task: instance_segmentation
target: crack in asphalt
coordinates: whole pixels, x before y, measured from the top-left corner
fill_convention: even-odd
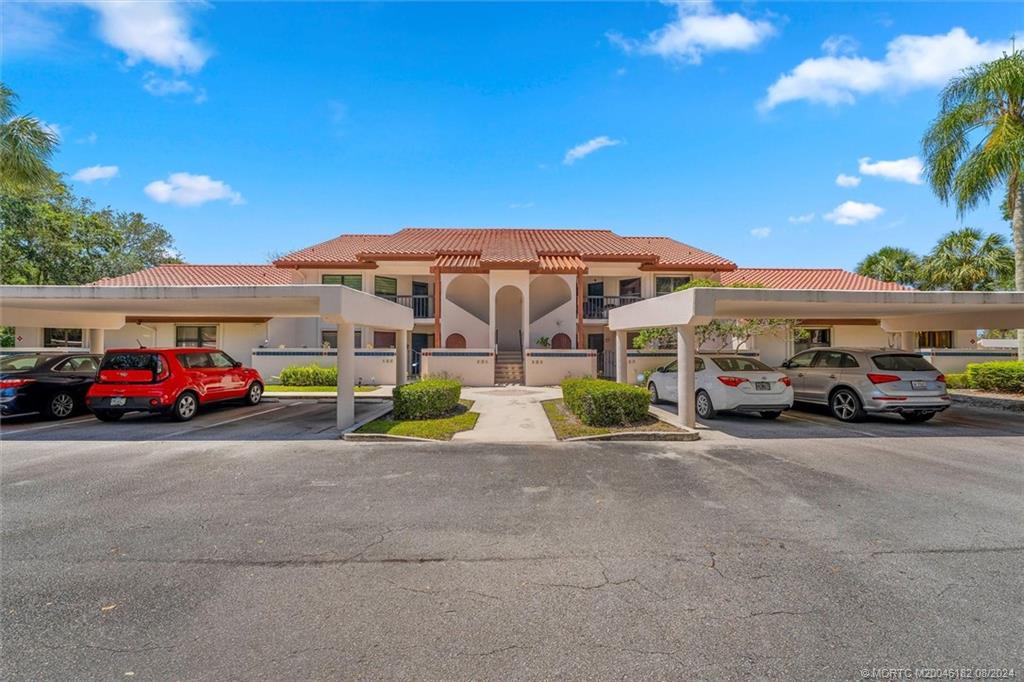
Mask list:
[[[906,555],[929,554],[957,554],[990,553],[1019,552],[1024,551],[1024,546],[1011,546],[1007,547],[946,548],[927,548],[895,550],[880,550],[871,552],[869,556],[874,557],[885,555]]]

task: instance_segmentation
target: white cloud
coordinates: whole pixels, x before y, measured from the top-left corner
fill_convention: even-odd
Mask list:
[[[626,52],[660,56],[663,58],[690,64],[700,64],[705,54],[722,51],[749,51],[776,33],[776,29],[770,22],[762,20],[752,20],[738,13],[723,14],[718,12],[711,2],[672,2],[675,6],[676,17],[664,26],[650,33],[642,40],[628,39],[615,32],[608,33],[609,40]]]
[[[75,140],[76,143],[81,144],[94,144],[98,141],[98,136],[96,132],[91,132],[86,135]]]
[[[211,54],[191,36],[191,20],[184,4],[173,2],[153,2],[145,0],[85,0],[84,4],[94,10],[100,17],[99,30],[102,40],[125,53],[129,66],[145,61],[177,71],[194,72],[200,70]]]
[[[787,220],[792,224],[804,224],[812,222],[816,216],[814,212],[795,216],[790,216]]]
[[[760,227],[749,230],[751,235],[758,239],[764,239],[770,236],[773,230],[769,227]]]
[[[857,96],[884,91],[904,92],[925,87],[941,86],[964,68],[997,58],[1010,49],[1010,42],[984,42],[967,34],[963,28],[956,27],[948,33],[929,36],[917,35],[902,35],[889,42],[884,59],[874,60],[838,50],[849,46],[825,41],[826,56],[807,59],[772,84],[758,107],[768,111],[785,102],[800,100],[835,105],[853,103]]]
[[[117,176],[119,172],[118,166],[114,165],[105,166],[98,165],[84,168],[72,175],[72,179],[80,182],[91,183],[98,180],[105,180],[113,178]]]
[[[838,206],[829,213],[824,216],[826,220],[839,225],[854,225],[861,222],[873,220],[879,216],[884,212],[883,208],[871,203],[864,203],[853,201],[846,201]]]
[[[831,56],[839,55],[852,54],[856,52],[859,48],[859,43],[853,37],[846,35],[832,35],[822,43],[821,48],[824,53]]]
[[[191,93],[195,90],[189,82],[179,78],[163,78],[151,72],[146,74],[143,83],[143,87],[146,91],[155,96],[165,96]]]
[[[855,187],[859,186],[861,182],[861,178],[856,176],[852,176],[840,173],[835,180],[836,185],[847,188]]]
[[[612,139],[607,136],[602,135],[575,146],[568,150],[565,155],[563,161],[564,165],[571,165],[577,161],[603,148],[621,144],[621,140]]]
[[[59,24],[53,21],[45,14],[52,7],[37,4],[18,2],[5,2],[3,6],[3,20],[0,24],[0,30],[2,34],[3,52],[7,56],[23,53],[43,52],[52,50],[60,44],[61,28]]]
[[[923,164],[918,157],[913,156],[904,159],[872,162],[869,157],[859,158],[859,172],[864,175],[877,176],[890,180],[902,181],[912,184],[922,184],[922,174],[924,170]]]
[[[213,179],[206,175],[195,175],[185,172],[178,172],[170,175],[166,181],[160,180],[149,183],[144,190],[149,197],[160,203],[171,203],[183,206],[197,206],[210,201],[226,200],[233,204],[240,204],[245,202],[242,196],[223,181]]]

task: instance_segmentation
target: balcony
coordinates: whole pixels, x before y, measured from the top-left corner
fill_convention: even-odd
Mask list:
[[[608,311],[614,308],[637,302],[643,299],[639,296],[587,296],[584,301],[583,310],[583,315],[584,319],[596,320],[594,319],[606,320],[608,317]]]
[[[434,303],[432,295],[384,295],[378,294],[378,297],[391,301],[410,308],[414,311],[414,319],[432,319],[434,316]]]

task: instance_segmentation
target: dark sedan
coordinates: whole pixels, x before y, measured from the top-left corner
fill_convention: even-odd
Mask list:
[[[85,394],[93,383],[99,366],[100,356],[86,353],[26,353],[10,355],[0,358],[0,417],[34,413],[39,413],[50,419],[64,419],[83,409]]]

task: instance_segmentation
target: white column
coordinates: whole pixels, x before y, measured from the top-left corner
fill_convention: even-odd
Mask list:
[[[679,424],[684,427],[695,428],[695,389],[694,366],[695,339],[693,327],[689,325],[681,325],[676,327],[677,347],[677,403]]]
[[[615,375],[617,383],[629,383],[629,379],[627,375],[627,348],[626,344],[627,338],[627,331],[615,331]]]
[[[495,299],[496,293],[494,288],[493,273],[488,273],[489,318],[489,349],[495,348],[497,340],[496,337],[496,301]]]
[[[521,325],[522,331],[522,350],[532,347],[532,340],[530,336],[529,301],[529,278],[527,278],[527,284],[525,288],[521,289],[522,293]]]
[[[338,379],[337,410],[337,426],[339,430],[347,428],[355,422],[354,411],[354,387],[353,383],[354,371],[354,327],[351,323],[339,322],[337,326],[338,339],[337,358]]]
[[[405,385],[408,381],[408,359],[409,355],[408,342],[408,330],[401,329],[396,332],[396,385]]]
[[[91,353],[101,354],[105,352],[105,333],[103,329],[90,329],[89,332],[88,344]]]
[[[916,342],[916,333],[912,331],[903,331],[901,334],[901,340],[900,344],[901,350],[915,350]]]

